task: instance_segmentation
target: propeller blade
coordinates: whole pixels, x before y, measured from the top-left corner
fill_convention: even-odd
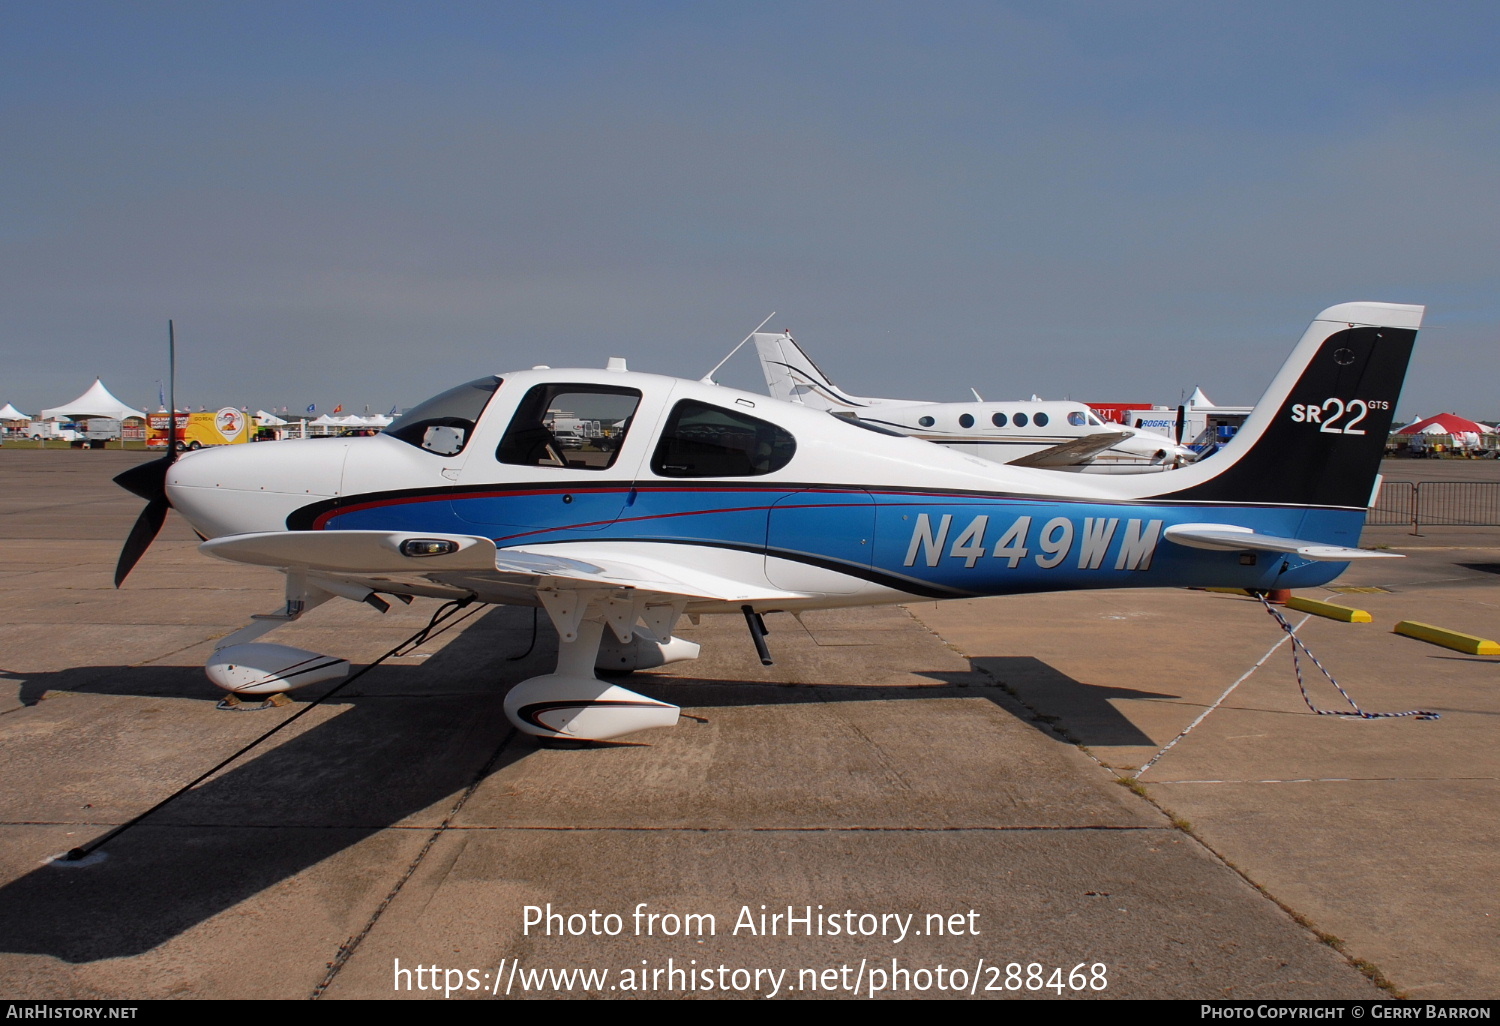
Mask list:
[[[167,471],[174,461],[175,453],[170,452],[166,457],[141,464],[126,470],[113,479],[116,484],[143,499],[150,501],[165,497],[165,479]]]
[[[119,588],[161,529],[170,505],[164,494],[151,500],[143,510],[134,525],[121,551],[114,578],[115,587]]]
[[[115,588],[119,587],[149,547],[163,525],[170,504],[165,487],[166,476],[179,454],[176,431],[175,380],[175,330],[173,322],[169,320],[169,407],[166,455],[162,458],[135,466],[116,476],[113,482],[148,502],[135,523],[121,550],[114,577]]]

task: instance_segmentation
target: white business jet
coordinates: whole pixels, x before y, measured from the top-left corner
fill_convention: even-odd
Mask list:
[[[897,432],[1005,464],[1095,473],[1142,473],[1172,469],[1197,460],[1197,453],[1157,433],[1106,422],[1084,403],[1068,401],[985,401],[976,396],[976,402],[935,403],[924,401],[853,396],[838,388],[787,333],[756,333],[752,336],[771,396],[782,400],[873,423]]]
[[[546,738],[601,740],[677,721],[678,709],[597,678],[596,669],[630,670],[695,656],[697,647],[675,635],[681,616],[740,612],[765,662],[764,613],[1080,588],[1231,586],[1262,590],[1315,586],[1336,578],[1350,560],[1387,555],[1356,548],[1423,307],[1356,302],[1327,309],[1313,322],[1230,447],[1213,459],[1161,475],[1070,475],[986,461],[815,410],[706,383],[628,371],[619,359],[603,370],[539,369],[481,377],[419,404],[376,437],[238,446],[168,457],[127,471],[116,480],[149,501],[120,556],[117,585],[145,551],[170,506],[189,520],[208,555],[283,572],[286,605],[222,640],[207,669],[213,682],[237,695],[267,695],[347,673],[344,661],[257,639],[336,596],[386,608],[385,595],[540,606],[561,638],[556,671],[515,685],[504,706],[519,730]],[[609,439],[564,446],[546,425],[559,409],[611,428]]]

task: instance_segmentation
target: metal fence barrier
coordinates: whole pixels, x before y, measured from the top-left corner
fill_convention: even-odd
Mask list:
[[[1411,482],[1386,480],[1382,483],[1375,505],[1370,508],[1365,521],[1367,526],[1395,526],[1416,524],[1417,496],[1415,484]]]
[[[1403,481],[1385,481],[1375,504],[1368,512],[1366,522],[1370,526],[1500,526],[1500,482],[1444,481],[1428,481],[1415,483]]]

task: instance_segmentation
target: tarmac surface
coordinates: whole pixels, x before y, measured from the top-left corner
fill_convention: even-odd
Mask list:
[[[550,669],[555,643],[545,617],[534,646],[531,610],[489,607],[409,655],[391,660],[104,849],[104,859],[67,869],[46,860],[134,816],[322,693],[318,684],[281,710],[224,713],[201,668],[215,640],[281,603],[280,576],[205,558],[176,514],[120,592],[110,585],[115,556],[142,503],[109,482],[142,453],[1,450],[0,459],[0,794],[0,994],[13,998],[438,998],[509,996],[868,996],[876,984],[899,996],[1235,998],[1486,998],[1500,993],[1495,663],[1388,633],[1396,619],[1417,619],[1493,638],[1500,632],[1500,528],[1369,528],[1365,540],[1409,557],[1368,561],[1316,595],[1370,610],[1373,625],[1290,616],[1303,638],[1364,708],[1434,710],[1440,720],[1314,716],[1299,695],[1282,629],[1249,597],[1183,590],[1071,593],[769,617],[774,667],[760,667],[739,617],[709,617],[683,635],[703,643],[703,658],[634,677],[628,686],[683,706],[681,724],[586,750],[543,749],[508,726],[500,705],[509,684]],[[366,606],[331,602],[270,639],[368,662],[418,630],[438,603],[420,600],[382,616]],[[1386,478],[1413,481],[1413,469],[1500,480],[1500,465],[1400,461]],[[1343,699],[1302,660],[1313,702],[1334,709]],[[600,970],[562,981],[547,971]]]

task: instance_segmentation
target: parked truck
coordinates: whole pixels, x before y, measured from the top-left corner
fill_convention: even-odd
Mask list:
[[[196,450],[204,447],[246,443],[251,439],[250,425],[252,417],[240,410],[232,408],[223,408],[215,412],[179,413],[176,418],[177,442],[180,449]],[[171,414],[161,412],[148,415],[147,447],[151,449],[166,449]]]

